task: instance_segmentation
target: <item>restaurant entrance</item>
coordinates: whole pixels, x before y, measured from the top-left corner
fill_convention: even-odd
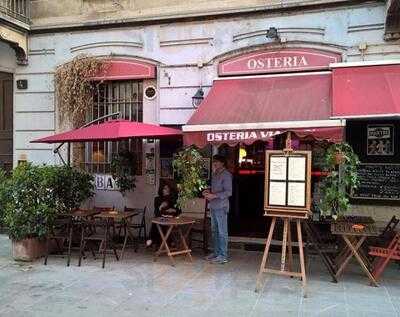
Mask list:
[[[221,145],[216,149],[218,153],[228,158],[228,169],[233,173],[233,192],[229,217],[229,236],[252,238],[265,238],[265,234],[269,219],[270,218],[264,217],[264,187],[265,151],[283,149],[286,137],[286,133],[274,136],[270,141],[257,141],[249,145],[241,144],[235,146]],[[323,168],[324,153],[331,143],[326,140],[318,140],[310,136],[302,138],[294,136],[292,141],[293,147],[297,150],[307,150],[312,151],[313,158],[312,167],[312,187],[314,200],[318,200],[321,177],[321,171]],[[314,208],[315,213],[319,211]]]

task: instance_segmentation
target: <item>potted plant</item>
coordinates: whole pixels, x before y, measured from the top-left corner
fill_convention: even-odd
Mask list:
[[[206,187],[206,181],[203,175],[203,158],[200,152],[194,147],[187,147],[178,153],[173,160],[173,165],[174,171],[177,177],[178,194],[177,205],[180,209],[187,204],[189,200],[194,199],[199,197],[201,193]]]
[[[4,213],[4,222],[7,227],[9,235],[12,240],[12,253],[15,260],[30,261],[43,255],[45,251],[45,238],[57,214],[55,201],[53,192],[50,184],[53,177],[54,170],[49,167],[45,167],[35,166],[28,163],[23,163],[13,170],[12,175],[8,182],[8,196],[5,202]]]
[[[322,182],[321,191],[321,198],[320,207],[321,211],[324,216],[331,216],[335,219],[347,211],[350,205],[349,197],[349,193],[357,187],[359,182],[357,171],[357,167],[360,162],[350,145],[346,143],[341,143],[337,144],[333,144],[327,149],[324,160],[324,169],[327,173],[327,175]]]

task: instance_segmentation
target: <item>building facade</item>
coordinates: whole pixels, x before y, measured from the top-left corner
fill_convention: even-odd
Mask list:
[[[1,37],[0,48],[0,70],[12,75],[14,80],[13,133],[13,162],[15,166],[20,159],[40,163],[60,163],[52,145],[34,144],[29,141],[66,129],[59,124],[59,116],[55,101],[54,74],[57,67],[69,62],[77,55],[82,54],[142,65],[151,65],[156,72],[153,78],[133,76],[128,78],[112,80],[102,91],[113,100],[119,100],[118,110],[126,106],[122,91],[135,89],[142,113],[141,121],[163,125],[180,126],[185,125],[196,110],[191,99],[201,87],[206,97],[215,79],[219,77],[218,67],[221,62],[237,56],[259,51],[274,51],[303,49],[327,52],[338,55],[342,63],[395,63],[400,60],[399,1],[294,1],[227,0],[213,1],[146,1],[130,0],[110,1],[78,0],[68,1],[32,0],[30,10],[32,15],[29,26],[18,25],[18,31],[29,32],[27,45],[20,43],[18,47]],[[97,205],[112,201],[118,208],[124,205],[151,206],[161,172],[160,156],[164,156],[157,141],[144,143],[140,152],[143,160],[136,191],[124,198],[116,191],[99,191]],[[355,209],[383,220],[389,216],[386,205],[372,203],[355,205]],[[92,164],[99,151],[104,156],[105,146],[98,145],[96,149],[86,155],[85,163]],[[270,29],[276,29],[279,39],[268,36]],[[149,87],[155,90],[155,95],[144,96]],[[390,207],[390,213],[400,214],[399,207]],[[15,84],[20,80],[27,83],[27,87]],[[26,52],[26,59],[21,58],[21,51]],[[4,21],[5,27],[10,27],[10,23]]]

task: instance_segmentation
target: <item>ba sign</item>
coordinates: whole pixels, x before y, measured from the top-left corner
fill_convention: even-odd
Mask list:
[[[341,59],[340,55],[335,53],[310,49],[302,49],[284,49],[277,51],[271,51],[261,50],[245,54],[223,61],[219,65],[219,75],[224,76],[247,75],[286,72],[313,70],[321,70],[329,68],[329,64],[339,62]]]
[[[118,186],[117,186],[115,181],[112,176],[113,175],[103,174],[95,174],[95,186],[96,190],[101,190],[114,191],[119,190]]]

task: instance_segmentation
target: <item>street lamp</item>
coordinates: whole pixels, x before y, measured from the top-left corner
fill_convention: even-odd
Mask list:
[[[194,108],[196,108],[200,105],[204,98],[204,92],[200,86],[195,94],[192,98],[192,104]]]

